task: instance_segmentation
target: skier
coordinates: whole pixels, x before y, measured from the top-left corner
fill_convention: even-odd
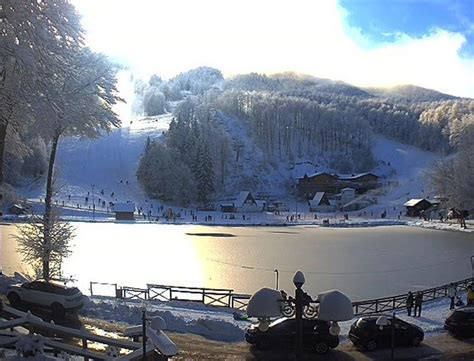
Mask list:
[[[447,292],[448,296],[450,299],[450,310],[453,310],[455,307],[455,297],[457,296],[457,292],[456,288],[452,282],[449,287]]]
[[[410,291],[409,290],[406,300],[406,304],[407,312],[408,316],[411,316],[411,312],[413,307],[414,299],[413,293]]]

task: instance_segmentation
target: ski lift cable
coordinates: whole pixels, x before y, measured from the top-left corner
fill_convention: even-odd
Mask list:
[[[359,275],[363,274],[384,273],[393,273],[400,272],[408,270],[416,270],[428,268],[438,267],[438,266],[455,262],[464,261],[468,260],[468,257],[462,257],[432,264],[400,268],[396,269],[382,270],[358,271],[354,272],[338,272],[316,271],[305,271],[304,274],[325,275]],[[220,264],[228,266],[240,268],[249,270],[253,270],[264,271],[273,273],[275,268],[269,268],[247,265],[217,260],[215,259],[207,258],[209,261]],[[297,271],[291,270],[277,269],[283,273],[293,273]]]

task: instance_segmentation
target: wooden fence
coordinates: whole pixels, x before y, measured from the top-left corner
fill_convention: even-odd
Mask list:
[[[387,312],[406,308],[406,304],[405,301],[408,294],[402,294],[394,296],[369,300],[353,302],[354,315],[364,315]],[[444,285],[419,291],[423,293],[423,303],[447,297],[448,293],[448,289],[453,285],[450,284],[446,284]],[[474,278],[469,278],[459,281],[453,283],[458,292],[463,292],[467,290],[468,285],[474,282]]]
[[[175,300],[200,302],[207,305],[230,307],[238,310],[245,311],[251,295],[234,293],[233,289],[206,288],[150,284],[147,284],[147,288],[140,288],[124,286],[120,287],[113,283],[90,282],[90,292],[93,297],[93,285],[112,286],[115,292],[115,297],[123,299],[132,299],[153,300],[168,301]],[[353,308],[355,316],[387,312],[405,308],[406,293],[394,296],[354,302],[353,303]],[[422,290],[424,303],[447,297],[450,284],[440,286],[428,289]],[[456,288],[458,292],[463,292],[467,290],[468,285],[474,283],[474,278],[468,278],[463,280],[452,283]]]

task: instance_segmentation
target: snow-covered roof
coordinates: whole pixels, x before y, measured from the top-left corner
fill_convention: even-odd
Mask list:
[[[337,175],[334,175],[327,172],[317,172],[312,174],[306,175],[309,179],[310,178],[322,175],[328,175],[332,177],[337,178]]]
[[[135,204],[133,203],[116,203],[113,207],[114,212],[134,212],[135,210]]]
[[[354,180],[367,175],[371,175],[377,177],[379,176],[369,172],[363,172],[365,173],[351,174],[341,174],[339,175],[339,179],[344,180]]]
[[[314,205],[315,206],[319,205],[321,201],[324,196],[325,192],[316,192],[313,198],[313,199],[310,200],[310,205]]]
[[[242,207],[249,196],[253,198],[253,197],[250,192],[251,191],[241,191],[238,196],[235,202],[235,206],[238,207]]]
[[[224,202],[226,203],[221,203],[220,206],[223,207],[234,207],[234,203],[232,202]]]
[[[410,207],[416,206],[416,205],[422,201],[427,201],[429,204],[430,202],[423,198],[421,199],[411,199],[405,203],[404,202],[403,206]]]

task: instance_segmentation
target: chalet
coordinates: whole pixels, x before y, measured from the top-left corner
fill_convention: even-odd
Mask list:
[[[402,205],[406,207],[406,215],[411,217],[415,217],[420,216],[420,212],[428,209],[432,207],[432,203],[429,201],[423,198],[424,199],[411,199]]]
[[[302,198],[308,199],[312,199],[317,192],[327,192],[334,193],[335,185],[337,181],[337,176],[324,172],[320,172],[308,176],[307,174],[298,180],[297,186],[298,192],[298,196]]]
[[[324,211],[328,211],[333,209],[327,196],[324,192],[317,192],[312,199],[308,202],[309,204],[309,211],[311,212]]]
[[[307,199],[312,199],[317,192],[325,192],[329,194],[336,194],[347,188],[351,188],[355,190],[355,193],[360,194],[364,193],[379,186],[379,178],[377,175],[370,173],[365,173],[346,175],[337,175],[324,172],[320,172],[309,176],[305,174],[303,177],[298,179],[297,188],[299,197]]]
[[[113,207],[113,211],[115,214],[115,219],[118,220],[134,220],[135,204],[133,203],[115,203]]]
[[[367,192],[369,190],[377,188],[379,185],[379,177],[372,173],[360,173],[358,174],[346,175],[342,175],[338,176],[338,183],[341,188],[349,187],[354,189],[360,194]]]
[[[250,191],[241,191],[238,196],[234,204],[236,211],[241,212],[255,212],[262,211],[262,208],[258,205],[257,201],[251,193]]]

